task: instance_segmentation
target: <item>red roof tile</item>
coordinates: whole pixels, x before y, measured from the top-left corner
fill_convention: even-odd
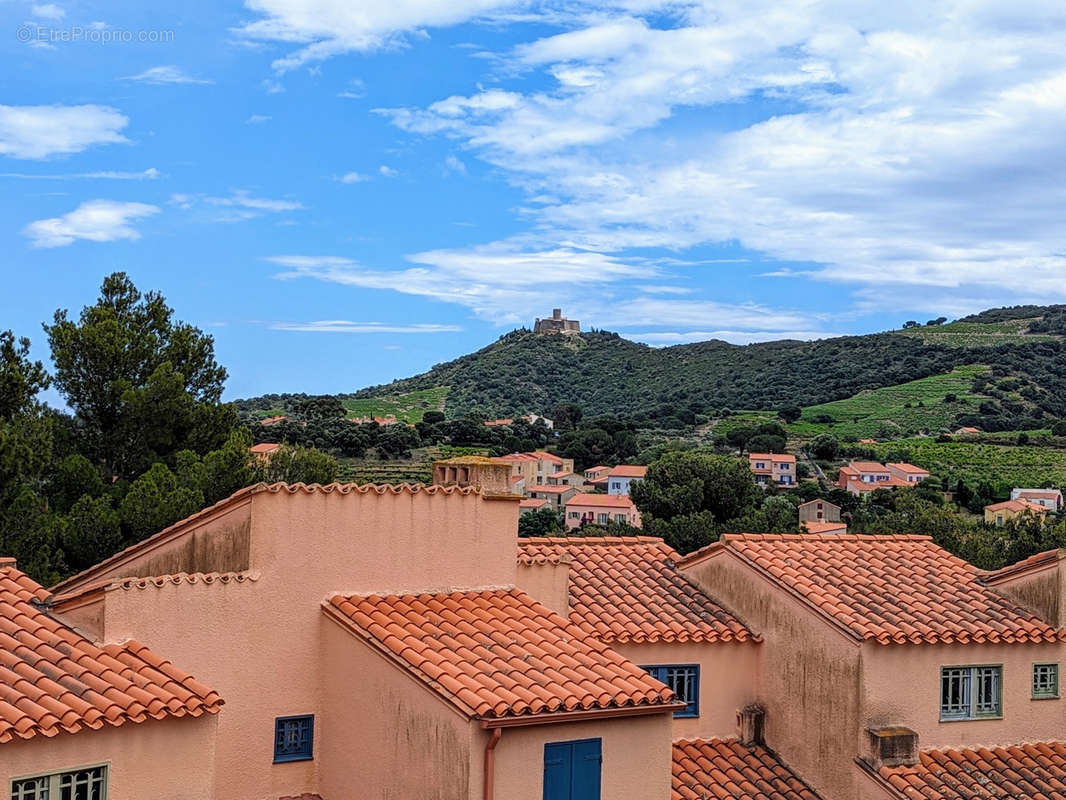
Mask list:
[[[571,491],[576,491],[575,487],[568,485],[549,485],[539,485],[531,487],[526,490],[531,494],[537,493],[556,494],[562,494]]]
[[[978,576],[984,582],[993,584],[1026,572],[1055,564],[1060,560],[1066,557],[1066,549],[1052,549],[1034,555],[1010,565],[992,571],[978,570]]]
[[[648,468],[646,466],[630,465],[621,464],[614,467],[607,473],[611,477],[616,477],[641,478],[645,477]]]
[[[734,740],[678,740],[673,746],[672,787],[671,800],[725,800],[729,798],[737,800],[821,800],[817,794],[770,751],[759,745],[745,746]]]
[[[519,509],[530,508],[537,509],[548,505],[548,501],[544,499],[530,498],[524,498],[519,503]]]
[[[921,752],[917,766],[881,767],[880,775],[905,798],[936,800],[977,800],[987,798],[1026,800],[1058,800],[1066,796],[1066,744],[1056,742],[1028,744],[1018,746],[955,750],[933,750]]]
[[[744,624],[701,592],[676,569],[677,553],[657,537],[538,537],[519,540],[519,564],[557,563],[568,555],[571,563],[569,575],[570,620],[587,634],[605,642],[738,642],[759,640]]]
[[[1005,510],[1020,513],[1028,511],[1040,514],[1046,513],[1048,509],[1041,505],[1024,499],[1014,499],[991,504],[984,507],[984,511],[992,511]]]
[[[674,694],[646,672],[517,589],[443,594],[353,597],[333,596],[325,610],[472,717],[495,718],[640,706],[674,708]]]
[[[11,565],[0,567],[0,742],[79,731],[167,717],[194,716],[217,712],[223,703],[218,694],[135,641],[100,647],[45,613],[40,606],[50,596],[46,590]]]
[[[842,533],[846,533],[847,525],[843,522],[819,521],[803,521],[799,524],[810,534],[824,534],[832,532]]]
[[[577,506],[600,507],[623,508],[629,509],[636,507],[630,497],[623,495],[616,495],[585,493],[579,493],[568,500],[566,504],[567,508]]]
[[[277,443],[260,443],[250,447],[250,451],[254,454],[269,454],[275,452],[280,449],[281,445]]]
[[[903,472],[915,474],[929,474],[928,470],[922,468],[907,462],[888,462],[885,466],[895,468]]]
[[[977,569],[933,543],[931,537],[911,535],[874,536],[850,534],[725,534],[721,541],[685,558],[686,564],[726,548],[856,637],[886,643],[1054,642],[1066,637],[1066,631],[1059,631],[977,581]]]

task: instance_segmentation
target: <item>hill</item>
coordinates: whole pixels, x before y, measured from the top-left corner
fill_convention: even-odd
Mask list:
[[[338,397],[350,409],[399,411],[398,418],[416,421],[427,408],[441,408],[452,418],[475,412],[489,417],[548,412],[560,402],[577,403],[587,415],[690,417],[694,414],[720,416],[725,409],[777,409],[790,406],[807,408],[857,398],[851,406],[805,412],[812,434],[824,418],[857,423],[856,432],[866,432],[899,413],[911,399],[924,401],[922,393],[962,398],[957,407],[915,412],[915,424],[905,426],[904,434],[928,428],[948,427],[967,414],[980,417],[984,430],[1040,428],[1044,417],[1066,418],[1066,306],[996,309],[945,325],[930,325],[898,331],[811,341],[781,341],[739,346],[716,340],[656,349],[604,331],[540,335],[525,329],[514,330],[481,350],[434,367],[422,374]],[[242,410],[285,408],[285,394],[238,402]],[[861,402],[856,396],[931,378],[933,382]]]

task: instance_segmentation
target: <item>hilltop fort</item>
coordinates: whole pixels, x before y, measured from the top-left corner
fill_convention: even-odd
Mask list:
[[[561,309],[555,307],[550,318],[542,319],[538,318],[535,320],[534,333],[538,334],[557,333],[576,333],[580,332],[580,321],[568,319],[562,316]]]

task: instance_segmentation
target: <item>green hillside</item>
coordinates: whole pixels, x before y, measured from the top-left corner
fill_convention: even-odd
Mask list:
[[[421,421],[426,411],[444,411],[449,387],[443,386],[401,394],[354,398],[346,397],[342,402],[350,417],[356,418],[369,417],[387,417],[391,415],[404,422],[416,423]]]

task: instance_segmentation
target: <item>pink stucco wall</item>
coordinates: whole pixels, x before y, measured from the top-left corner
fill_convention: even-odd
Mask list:
[[[602,799],[607,800],[669,800],[671,775],[671,722],[669,714],[659,713],[655,715],[506,729],[496,748],[495,797],[499,800],[543,800],[543,753],[545,743],[597,738],[602,739]],[[482,741],[487,739],[488,733],[481,733]]]
[[[758,699],[766,708],[765,734],[768,746],[778,752],[783,760],[829,800],[862,800],[854,759],[858,754],[858,732],[862,727],[860,646],[856,640],[850,639],[815,612],[769,582],[762,575],[725,550],[684,567],[683,572],[712,597],[738,615],[754,631],[761,634]]]
[[[1009,745],[1034,741],[1059,741],[1063,738],[1064,700],[1034,700],[1031,696],[1032,664],[1037,663],[1062,663],[1065,645],[1058,643],[1035,644],[899,645],[885,646],[867,643],[863,645],[862,672],[864,716],[870,725],[904,726],[918,732],[920,749],[991,745]],[[1003,665],[1002,719],[941,722],[939,718],[941,666]]]
[[[698,718],[674,718],[673,723],[673,738],[729,738],[737,735],[736,713],[746,705],[759,699],[758,683],[760,652],[760,645],[752,642],[739,643],[612,643],[610,647],[640,666],[667,664],[700,664],[699,714]]]
[[[516,579],[518,587],[543,604],[565,618],[569,617],[569,563],[518,565]]]
[[[217,716],[205,715],[198,718],[175,718],[79,732],[75,734],[62,733],[54,737],[13,741],[0,745],[0,789],[7,797],[11,778],[62,771],[105,763],[109,765],[108,800],[184,800],[213,797],[215,782],[213,752]]]
[[[319,730],[326,707],[320,657],[323,648],[321,602],[332,595],[489,588],[514,586],[517,500],[487,500],[475,494],[259,493],[252,496],[250,527],[251,579],[240,583],[186,583],[108,590],[104,595],[103,640],[138,639],[220,693],[227,703],[220,713],[216,768],[218,796],[241,800],[318,791],[321,760],[272,764],[274,717],[310,713],[316,714],[316,749],[331,738]],[[344,740],[349,747],[362,740],[350,735]]]

